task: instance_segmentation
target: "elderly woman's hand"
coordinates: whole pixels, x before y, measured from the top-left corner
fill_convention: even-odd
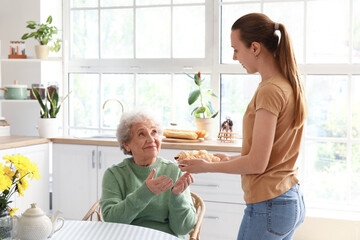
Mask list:
[[[176,182],[172,190],[172,194],[173,193],[177,195],[178,195],[184,192],[190,184],[194,182],[194,179],[190,173],[186,173],[180,177]]]
[[[155,194],[159,194],[171,188],[173,184],[173,180],[164,175],[156,178],[154,180],[154,178],[156,171],[155,169],[152,169],[151,173],[150,173],[145,181],[145,183],[150,191],[154,193]]]

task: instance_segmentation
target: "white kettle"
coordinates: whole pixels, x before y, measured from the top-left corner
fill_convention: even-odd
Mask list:
[[[44,213],[40,208],[36,207],[36,203],[32,203],[30,208],[27,209],[21,216],[22,217],[15,216],[17,220],[17,223],[15,227],[15,232],[14,237],[23,240],[44,240],[53,235],[57,231],[61,229],[64,224],[64,219],[57,216],[62,212],[57,211],[51,218]],[[62,221],[61,225],[56,229],[55,228],[57,221]]]

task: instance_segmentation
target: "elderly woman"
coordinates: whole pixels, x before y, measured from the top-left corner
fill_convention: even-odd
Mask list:
[[[156,229],[176,236],[183,239],[191,231],[195,224],[196,220],[196,213],[192,201],[188,186],[193,182],[192,176],[188,173],[183,174],[175,164],[158,156],[161,144],[160,140],[161,128],[157,121],[149,114],[143,111],[134,111],[132,112],[124,113],[117,128],[117,139],[124,153],[132,156],[128,158],[125,158],[122,162],[107,169],[104,174],[102,186],[102,195],[100,203],[104,220],[110,222],[117,222],[141,226]]]

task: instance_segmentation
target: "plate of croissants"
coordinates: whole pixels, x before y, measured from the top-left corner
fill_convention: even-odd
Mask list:
[[[220,158],[210,153],[209,154],[206,150],[202,150],[196,151],[198,150],[195,150],[191,151],[180,151],[177,156],[174,157],[175,160],[178,161],[186,159],[203,159],[209,162],[219,162],[220,160]]]

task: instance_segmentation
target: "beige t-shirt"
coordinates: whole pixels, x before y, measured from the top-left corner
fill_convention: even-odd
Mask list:
[[[277,116],[277,121],[274,141],[270,156],[269,162],[264,173],[260,174],[246,174],[242,175],[242,187],[244,191],[244,198],[246,203],[256,203],[276,197],[284,193],[298,182],[297,176],[297,168],[294,166],[299,154],[301,138],[302,137],[303,127],[299,129],[293,129],[295,101],[293,91],[290,82],[280,74],[266,81],[262,81],[259,85],[251,101],[248,106],[243,119],[243,132],[242,155],[247,155],[250,151],[252,140],[253,129],[256,111],[262,109],[269,111]]]

